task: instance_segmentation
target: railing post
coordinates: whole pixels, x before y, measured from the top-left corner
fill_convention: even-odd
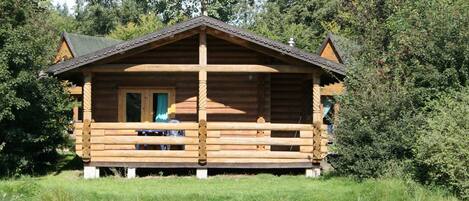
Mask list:
[[[83,162],[87,163],[90,162],[91,154],[91,142],[90,144],[91,138],[91,122],[89,119],[85,119],[83,123],[82,136],[82,158]]]

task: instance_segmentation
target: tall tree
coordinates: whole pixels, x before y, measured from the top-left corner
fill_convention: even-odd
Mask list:
[[[53,164],[58,159],[57,148],[64,145],[66,138],[65,132],[68,121],[67,115],[71,108],[71,103],[61,83],[55,79],[45,76],[41,76],[41,71],[52,59],[51,55],[54,47],[51,42],[56,37],[56,33],[51,32],[47,20],[48,16],[47,7],[39,1],[27,1],[5,0],[0,2],[0,131],[0,176],[13,175],[24,173],[40,173]]]
[[[280,0],[269,0],[265,5],[263,11],[257,15],[255,22],[248,27],[255,32],[281,42],[285,43],[289,42],[289,38],[294,38],[296,45],[300,48],[305,49],[311,52],[315,52],[324,38],[327,32],[337,32],[340,28],[336,20],[336,15],[338,14],[339,4],[338,0],[329,1],[327,0],[300,0],[296,1]]]
[[[469,38],[469,23],[468,2],[463,0],[449,2],[444,0],[424,1],[394,1],[368,0],[359,2],[343,1],[343,10],[341,11],[342,29],[362,45],[361,49],[356,56],[356,62],[348,67],[346,84],[347,92],[341,101],[341,112],[339,127],[337,131],[337,147],[341,158],[335,163],[339,171],[361,177],[377,177],[387,174],[403,173],[415,174],[415,154],[413,150],[420,129],[425,128],[425,113],[432,110],[427,101],[437,98],[439,94],[451,89],[457,90],[468,85],[469,59],[469,46],[467,42]]]

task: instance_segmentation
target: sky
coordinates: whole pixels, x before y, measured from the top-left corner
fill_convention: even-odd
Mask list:
[[[75,0],[52,0],[52,2],[54,6],[58,4],[62,4],[61,5],[65,3],[66,3],[68,7],[70,12],[72,12],[74,8],[75,4]]]

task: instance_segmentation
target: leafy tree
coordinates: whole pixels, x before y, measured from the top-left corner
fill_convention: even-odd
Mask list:
[[[425,183],[442,185],[448,187],[454,192],[458,193],[464,199],[469,199],[469,114],[469,86],[459,91],[453,91],[448,93],[444,93],[437,99],[429,103],[427,107],[432,111],[426,116],[425,125],[419,132],[419,137],[415,146],[416,160],[419,164],[418,173],[419,179]]]
[[[337,148],[341,156],[335,164],[340,172],[361,177],[377,177],[388,174],[398,174],[402,172],[415,176],[415,154],[413,150],[421,129],[426,127],[424,119],[426,113],[434,109],[427,107],[429,101],[438,98],[438,94],[451,89],[458,89],[468,85],[467,78],[469,68],[468,57],[469,48],[467,43],[469,26],[467,9],[469,2],[460,0],[449,3],[443,0],[427,1],[392,1],[369,0],[357,2],[343,1],[340,19],[342,32],[346,33],[360,43],[362,49],[355,56],[356,61],[348,67],[346,83],[347,91],[341,101],[341,110],[339,127],[337,131]]]
[[[109,35],[109,37],[116,38],[114,39],[126,40],[132,39],[150,33],[157,31],[159,29],[163,28],[164,26],[163,22],[154,15],[154,14],[151,13],[147,15],[141,15],[137,24],[133,22],[130,22],[125,25],[121,25],[117,26],[115,30],[112,31]]]
[[[41,69],[46,66],[52,59],[51,54],[54,48],[50,42],[56,37],[56,33],[51,32],[47,21],[48,15],[47,8],[38,1],[30,1],[20,2],[13,0],[5,0],[0,2],[0,114],[0,176],[16,175],[23,173],[41,173],[48,167],[54,164],[58,158],[57,149],[66,142],[65,128],[69,121],[68,114],[71,108],[71,103],[61,83],[54,78],[40,76]]]
[[[284,43],[288,42],[290,38],[294,38],[297,47],[307,50],[311,52],[316,52],[327,32],[337,32],[340,28],[335,19],[338,12],[338,0],[329,1],[323,0],[304,0],[294,1],[270,0],[265,4],[262,12],[258,14],[254,23],[248,26],[248,28],[259,34]]]
[[[82,33],[89,35],[105,35],[109,33],[117,24],[119,19],[116,11],[117,3],[115,0],[77,0],[76,19],[81,24],[80,29]]]

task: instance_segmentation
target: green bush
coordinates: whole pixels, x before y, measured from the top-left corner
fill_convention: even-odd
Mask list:
[[[51,42],[56,38],[56,33],[52,32],[50,26],[46,20],[49,13],[40,5],[40,1],[27,1],[1,0],[0,5],[0,176],[18,176],[22,174],[32,174],[43,173],[57,162],[58,158],[57,150],[66,144],[66,127],[70,120],[69,115],[72,103],[63,85],[55,78],[44,76],[40,71],[51,63],[54,46]]]
[[[448,187],[465,199],[469,199],[469,103],[469,87],[467,87],[459,92],[454,92],[442,95],[440,99],[432,102],[428,105],[433,110],[428,116],[426,120],[427,125],[423,129],[419,131],[420,136],[415,147],[416,159],[420,166],[419,170],[421,180],[427,183],[441,185]]]

